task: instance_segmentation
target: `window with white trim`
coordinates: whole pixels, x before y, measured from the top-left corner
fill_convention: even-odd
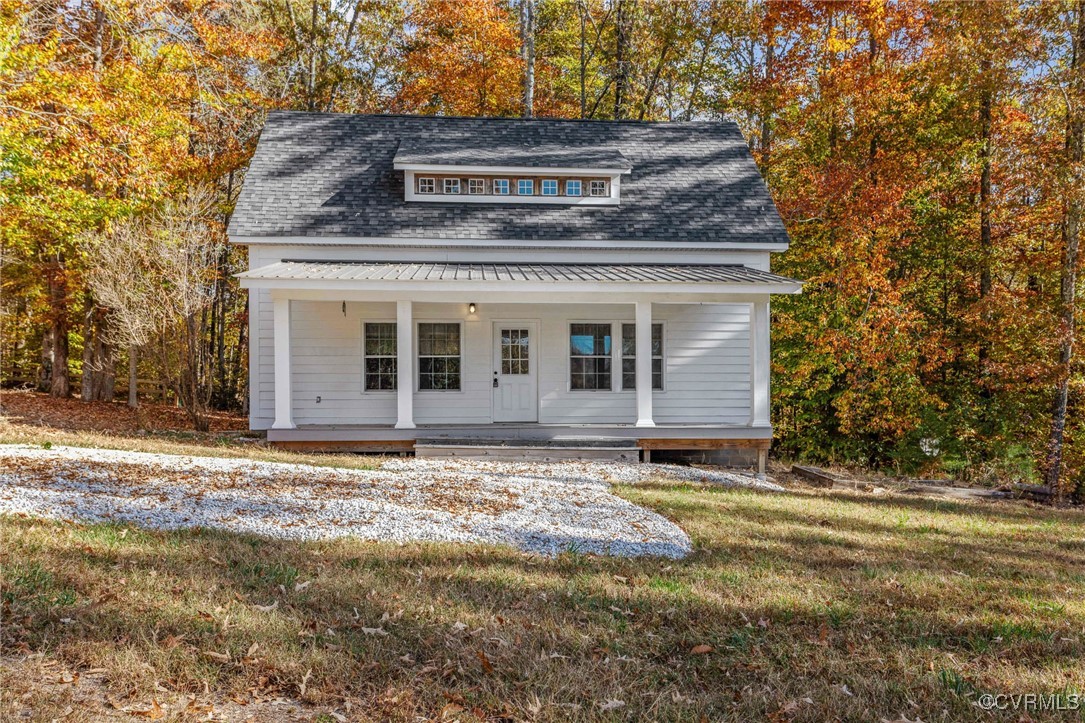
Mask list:
[[[565,181],[565,195],[578,197],[582,195],[582,184],[581,180],[571,179]]]
[[[492,193],[495,195],[509,195],[509,180],[504,178],[497,178],[492,180]]]
[[[432,194],[436,192],[436,183],[434,178],[430,177],[419,177],[417,180],[417,192],[420,194]]]
[[[419,390],[461,390],[461,326],[457,323],[418,323],[418,342]]]
[[[612,389],[612,325],[608,323],[572,323],[570,327],[570,389],[575,391],[586,390],[604,390],[608,391]]]
[[[534,195],[534,179],[518,179],[517,186],[518,195],[525,196]]]
[[[542,195],[547,196],[554,196],[558,195],[558,183],[557,179],[542,179],[541,186]]]
[[[472,178],[468,180],[468,193],[471,195],[481,195],[485,193],[485,179],[481,178]]]
[[[364,390],[371,391],[397,390],[397,325],[393,322],[368,323],[364,323]]]
[[[626,390],[636,389],[636,325],[625,323],[622,327],[622,342],[621,346],[622,368],[622,388]],[[663,390],[663,324],[654,322],[651,326],[652,390]]]
[[[603,180],[591,180],[589,186],[591,197],[604,197],[609,195],[607,185],[607,181]]]
[[[461,193],[461,183],[459,178],[445,178],[443,181],[443,193],[452,195]]]

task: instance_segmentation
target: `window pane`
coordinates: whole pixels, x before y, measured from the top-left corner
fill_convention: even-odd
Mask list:
[[[508,179],[493,179],[493,193],[496,195],[507,195],[509,192],[509,183]]]
[[[571,324],[570,349],[572,355],[611,355],[611,324]]]
[[[622,388],[628,390],[635,389],[635,358],[622,357]]]
[[[419,325],[419,356],[460,355],[460,325],[455,323],[424,323]]]
[[[635,324],[622,324],[622,353],[623,357],[635,357],[636,351],[636,328]]]
[[[453,323],[419,323],[419,388],[423,390],[460,390],[460,325]]]
[[[542,182],[542,195],[557,195],[558,191],[558,181],[555,179],[544,179]]]
[[[530,179],[520,179],[518,182],[518,195],[534,195],[534,181]]]
[[[582,192],[581,181],[577,180],[568,180],[565,185],[566,195],[569,196],[581,196]]]
[[[651,352],[654,358],[663,356],[663,324],[652,324],[652,348]]]
[[[366,391],[383,390],[395,390],[397,379],[397,360],[393,358],[366,358],[365,363],[365,387]]]
[[[365,323],[365,355],[370,356],[395,356],[397,339],[395,323]]]

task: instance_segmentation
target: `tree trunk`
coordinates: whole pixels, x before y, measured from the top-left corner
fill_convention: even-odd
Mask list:
[[[628,77],[625,57],[627,38],[625,3],[628,0],[616,0],[616,30],[614,112],[614,119],[619,120],[623,119],[626,87]]]
[[[138,407],[138,352],[136,347],[132,346],[128,351],[128,406],[133,409]]]
[[[1073,31],[1070,90],[1067,112],[1066,152],[1072,182],[1064,213],[1060,295],[1062,339],[1059,357],[1059,374],[1054,398],[1046,480],[1053,502],[1060,498],[1063,448],[1068,403],[1069,381],[1073,360],[1076,319],[1076,291],[1080,228],[1083,208],[1080,187],[1083,159],[1085,155],[1085,113],[1081,106],[1085,99],[1085,60],[1082,55],[1085,50],[1085,1],[1079,0],[1074,7],[1076,26]]]
[[[115,385],[115,373],[112,349],[102,339],[102,311],[93,305],[85,312],[84,327],[83,370],[80,394],[82,401],[112,401]]]
[[[70,382],[68,366],[69,354],[67,303],[65,284],[61,276],[59,265],[50,271],[48,283],[50,304],[50,327],[47,334],[50,340],[48,388],[49,394],[56,397],[66,397],[70,395]]]
[[[980,411],[986,425],[992,393],[991,386],[987,380],[987,370],[990,352],[988,340],[990,333],[990,313],[987,307],[987,299],[992,289],[992,242],[990,210],[992,189],[991,174],[991,138],[992,90],[988,77],[990,73],[990,61],[985,59],[980,63],[982,88],[980,102],[980,191],[980,253],[981,261],[979,294],[980,298],[981,338],[977,353],[979,370],[980,396],[984,403]]]
[[[524,65],[523,118],[533,118],[535,75],[535,31],[534,0],[521,0],[520,11],[522,54]]]

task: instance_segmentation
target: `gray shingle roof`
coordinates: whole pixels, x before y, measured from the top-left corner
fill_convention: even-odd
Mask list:
[[[594,264],[373,262],[304,261],[285,260],[239,274],[239,278],[262,279],[376,281],[511,281],[621,283],[708,283],[798,285],[798,281],[768,272],[739,265],[647,264]]]
[[[538,241],[555,240],[654,241],[660,242],[787,243],[786,232],[737,126],[730,122],[657,123],[329,114],[279,111],[269,114],[228,230],[232,237],[279,236]],[[493,147],[593,148],[598,153],[619,153],[630,162],[632,172],[622,176],[620,206],[588,206],[422,202],[404,201],[403,172],[392,167],[399,146],[409,149],[424,145],[431,148],[438,144],[461,145],[477,153]]]
[[[515,167],[625,170],[631,169],[631,164],[618,149],[593,146],[575,146],[562,143],[546,142],[536,144],[500,143],[479,147],[473,135],[465,133],[452,137],[412,139],[401,142],[394,158],[394,164],[440,165],[445,166],[510,166]]]

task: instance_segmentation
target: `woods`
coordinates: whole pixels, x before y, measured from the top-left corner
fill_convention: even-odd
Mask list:
[[[69,396],[78,375],[82,399],[111,398],[130,371],[172,390],[199,426],[202,409],[240,409],[246,404],[246,305],[233,275],[244,267],[243,252],[226,245],[224,228],[268,109],[680,121],[727,117],[740,124],[793,240],[773,270],[808,282],[803,295],[774,303],[773,421],[779,455],[978,480],[1043,481],[1066,496],[1085,488],[1085,370],[1075,344],[1081,295],[1082,165],[1085,151],[1085,2],[934,3],[928,0],[757,3],[721,0],[354,0],[147,1],[143,2],[15,0],[0,7],[0,380],[30,380],[55,396]]]

